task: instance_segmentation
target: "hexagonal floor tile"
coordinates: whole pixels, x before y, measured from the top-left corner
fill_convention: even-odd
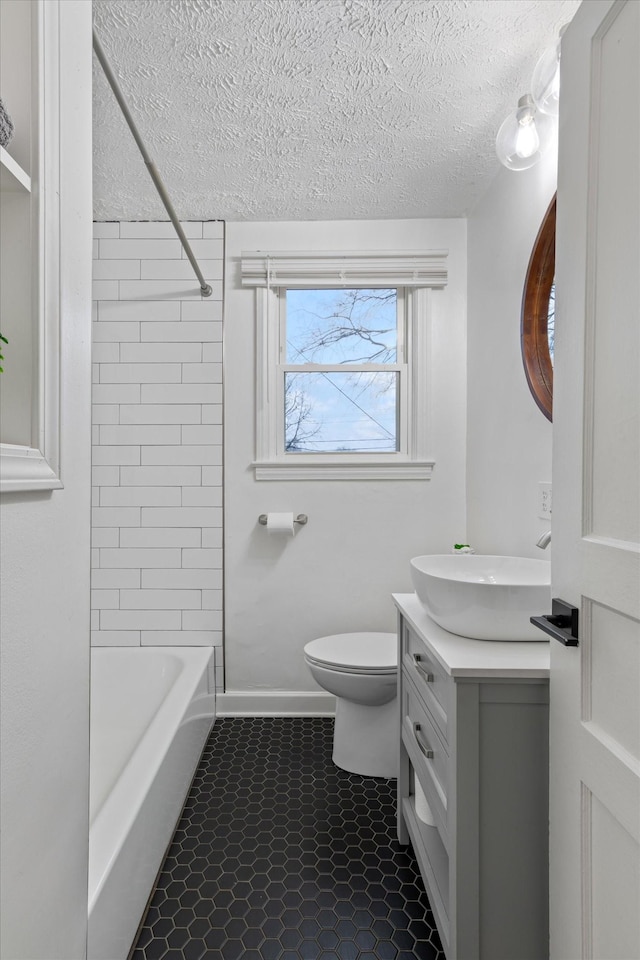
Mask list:
[[[130,960],[347,960],[445,960],[412,849],[399,846],[396,837],[396,782],[351,775],[332,764],[333,721],[329,718],[218,718],[209,738]]]

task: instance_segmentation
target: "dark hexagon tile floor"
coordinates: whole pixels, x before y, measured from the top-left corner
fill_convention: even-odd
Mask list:
[[[396,782],[362,777],[338,769],[331,761],[333,722],[330,718],[224,718],[216,720],[130,960],[444,960],[439,938],[411,847],[401,847],[396,840]]]

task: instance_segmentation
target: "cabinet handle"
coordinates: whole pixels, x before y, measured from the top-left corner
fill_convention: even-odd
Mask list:
[[[420,734],[421,728],[420,724],[414,721],[413,728],[414,737],[420,750],[427,759],[433,759],[434,755],[434,752]]]
[[[434,683],[434,677],[433,673],[429,672],[427,668],[422,664],[422,658],[420,654],[413,654],[414,662],[416,667],[422,675],[427,683]]]

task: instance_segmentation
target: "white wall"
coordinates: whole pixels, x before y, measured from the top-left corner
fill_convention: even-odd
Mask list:
[[[97,222],[94,227],[93,417],[92,644],[104,646],[139,645],[215,645],[217,685],[222,685],[222,294],[224,223],[213,221],[182,224],[213,293],[211,298],[202,298],[192,269],[170,222]]]
[[[16,493],[3,496],[1,508],[1,656],[1,866],[0,955],[7,960],[76,960],[85,956],[88,843],[89,684],[90,406],[91,134],[91,5],[77,0],[61,3],[61,94],[63,114],[61,152],[61,473],[65,488],[47,493]]]
[[[550,150],[539,164],[529,170],[516,172],[501,168],[494,181],[468,219],[468,378],[467,509],[469,541],[479,552],[549,558],[549,549],[544,554],[534,543],[549,525],[537,517],[538,481],[551,481],[551,424],[539,410],[529,390],[523,366],[520,343],[520,316],[522,295],[529,258],[539,227],[556,188],[556,163],[554,150]]]
[[[302,648],[308,640],[330,633],[363,630],[395,630],[395,613],[389,594],[411,590],[408,560],[419,553],[446,551],[465,533],[465,432],[466,224],[463,220],[283,223],[227,223],[227,256],[225,302],[225,658],[227,691],[260,690],[317,691],[304,663]],[[255,292],[239,285],[239,258],[242,250],[410,250],[449,249],[449,285],[433,294],[431,452],[437,463],[431,481],[255,481],[251,465],[255,455]],[[258,516],[271,510],[308,513],[309,523],[292,539],[275,542],[258,523]]]

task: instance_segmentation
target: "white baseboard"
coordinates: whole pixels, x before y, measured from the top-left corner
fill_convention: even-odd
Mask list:
[[[275,691],[248,690],[218,693],[216,697],[216,716],[333,716],[335,712],[335,697],[329,693],[300,691]]]

